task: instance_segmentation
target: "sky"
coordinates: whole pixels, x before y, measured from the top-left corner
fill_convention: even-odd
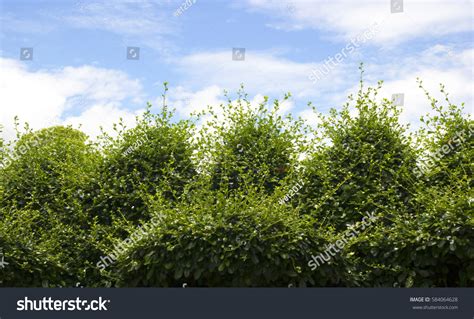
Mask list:
[[[101,125],[107,130],[121,117],[130,127],[149,101],[157,111],[161,105],[164,81],[169,82],[168,103],[176,112],[177,118],[187,118],[190,113],[225,102],[224,89],[234,96],[242,83],[254,104],[268,97],[281,100],[286,92],[293,95],[281,110],[307,119],[310,124],[317,120],[307,102],[326,113],[331,107],[340,108],[347,100],[347,95],[357,92],[359,77],[359,63],[364,62],[366,84],[373,85],[382,79],[385,83],[379,96],[391,99],[395,95],[404,99],[396,99],[403,109],[400,121],[419,126],[419,116],[429,111],[431,105],[415,82],[418,76],[434,97],[439,97],[439,84],[443,82],[454,104],[465,103],[466,112],[473,114],[474,4],[472,0],[230,0],[147,0],[123,1],[0,0],[0,122],[4,127],[3,135],[8,139],[13,136],[13,117],[18,116],[36,129],[58,124],[82,125],[81,129],[92,136],[99,134]]]

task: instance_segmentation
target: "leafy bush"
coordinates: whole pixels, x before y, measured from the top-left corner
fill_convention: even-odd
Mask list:
[[[202,162],[208,161],[202,170],[210,172],[212,189],[227,189],[231,191],[237,189],[255,185],[269,193],[273,191],[287,175],[296,161],[298,148],[301,144],[303,137],[300,131],[302,126],[302,121],[295,121],[290,117],[284,119],[279,113],[280,103],[277,99],[269,113],[267,109],[268,98],[267,97],[257,106],[251,105],[246,96],[240,91],[236,102],[229,100],[227,105],[222,105],[222,120],[214,110],[209,110],[210,118],[201,134]],[[283,102],[287,101],[291,95],[286,95]]]
[[[161,216],[161,222],[155,227],[140,241],[136,243],[120,257],[117,267],[113,272],[117,274],[117,285],[122,286],[181,286],[184,282],[189,286],[275,286],[340,285],[345,276],[343,271],[336,272],[344,266],[335,261],[331,266],[325,265],[316,272],[311,271],[306,265],[311,258],[311,253],[323,247],[326,241],[312,226],[311,218],[302,218],[288,206],[278,204],[275,198],[267,197],[264,193],[249,195],[240,194],[228,197],[225,193],[201,193],[191,202],[181,204],[173,208],[169,207],[161,200],[157,200],[154,205],[154,211]]]
[[[405,128],[398,123],[399,109],[386,99],[378,104],[375,100],[380,84],[376,89],[370,88],[366,91],[360,90],[354,108],[358,112],[355,116],[351,114],[348,102],[339,113],[333,109],[327,117],[322,116],[319,128],[327,142],[319,144],[315,152],[305,162],[304,186],[299,197],[303,210],[314,215],[319,222],[342,229],[349,223],[353,223],[360,219],[359,212],[388,212],[392,214],[413,209],[411,204],[415,181],[414,170],[416,162],[416,154],[411,147],[411,139]]]
[[[0,243],[1,251],[8,265],[4,268],[0,268],[0,285],[10,287],[65,287],[76,286],[77,284],[93,286],[100,280],[100,272],[91,261],[95,260],[100,253],[96,248],[88,230],[75,223],[64,223],[57,219],[54,212],[50,212],[30,210],[15,210],[0,219]]]
[[[10,209],[30,209],[42,211],[50,209],[56,212],[57,217],[70,222],[76,221],[83,215],[80,203],[84,196],[83,189],[95,176],[98,163],[101,155],[90,145],[86,144],[87,136],[83,133],[69,127],[57,126],[35,132],[28,132],[20,135],[12,150],[8,155],[0,179],[4,194],[0,206]]]
[[[321,124],[311,131],[301,119],[280,116],[280,102],[276,100],[268,111],[268,97],[258,106],[253,105],[241,90],[236,101],[231,100],[218,111],[211,109],[190,120],[174,121],[165,104],[160,114],[151,114],[151,105],[130,130],[121,123],[115,126],[116,136],[103,135],[97,143],[90,143],[85,134],[70,127],[55,127],[22,133],[13,142],[0,139],[0,255],[9,264],[0,270],[0,286],[49,287],[84,285],[93,287],[178,286],[270,286],[417,287],[474,286],[474,217],[472,205],[473,120],[459,107],[452,104],[445,92],[446,108],[428,95],[435,113],[423,118],[424,127],[414,133],[399,123],[400,109],[387,100],[377,100],[378,87],[365,89],[361,80],[361,90],[338,113],[335,109],[325,116],[319,114]],[[377,214],[377,221],[349,240],[337,253],[313,270],[310,266],[314,256],[324,252],[367,213]],[[99,266],[102,258],[113,251],[115,260],[108,268]],[[206,120],[199,135],[195,138],[195,120]],[[136,236],[139,225],[150,225],[152,218],[159,221]],[[126,248],[120,253],[111,249],[123,242]]]
[[[446,100],[449,104],[447,110],[427,94],[431,101],[433,109],[436,113],[423,119],[425,126],[420,131],[419,149],[424,150],[419,166],[414,172],[421,181],[413,192],[413,203],[415,214],[408,214],[403,211],[390,215],[391,226],[380,227],[370,233],[366,241],[355,247],[357,253],[359,269],[367,276],[365,286],[424,287],[454,287],[474,285],[474,216],[472,206],[472,194],[466,190],[472,189],[473,135],[473,123],[469,115],[463,115],[463,108],[451,104],[446,94]]]
[[[148,216],[145,200],[148,194],[162,193],[170,200],[176,200],[182,192],[185,186],[196,174],[192,160],[193,147],[191,143],[192,131],[192,124],[188,121],[171,122],[172,113],[164,109],[162,113],[157,115],[151,113],[149,108],[142,119],[138,119],[135,128],[127,130],[122,125],[122,129],[117,129],[117,138],[104,136],[107,142],[104,147],[105,156],[100,168],[100,176],[96,183],[91,186],[90,196],[87,201],[93,216],[98,216],[103,222],[111,223],[112,216],[122,216],[135,222]]]
[[[13,148],[7,155],[0,179],[3,192],[0,204],[0,238],[3,255],[8,259],[9,267],[2,269],[1,284],[8,286],[61,286],[72,285],[89,275],[84,259],[90,257],[92,244],[86,233],[87,226],[89,222],[82,206],[84,195],[84,187],[94,178],[100,155],[92,145],[86,143],[87,138],[85,134],[69,127],[54,127],[34,132],[18,133],[18,139]]]

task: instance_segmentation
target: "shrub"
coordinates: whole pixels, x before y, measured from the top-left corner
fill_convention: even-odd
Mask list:
[[[143,117],[137,119],[136,127],[128,129],[121,123],[115,126],[117,136],[103,135],[99,143],[88,143],[86,135],[69,127],[54,127],[34,132],[28,128],[12,142],[0,141],[0,251],[8,265],[0,270],[0,285],[21,287],[110,286],[192,286],[207,287],[224,286],[281,287],[294,286],[445,287],[474,286],[474,224],[472,204],[473,121],[460,107],[451,104],[446,94],[447,107],[442,107],[428,95],[435,113],[422,119],[426,126],[414,135],[397,122],[401,110],[387,100],[377,101],[378,87],[365,90],[361,84],[360,93],[339,111],[332,110],[315,130],[309,131],[302,120],[279,116],[280,101],[275,101],[272,110],[267,110],[267,98],[255,108],[241,91],[237,100],[222,106],[223,115],[211,109],[197,117],[207,120],[196,143],[194,137],[194,121],[174,121],[165,104],[160,114],[152,114],[149,106]],[[312,271],[311,264],[314,256],[324,252],[366,213],[376,213],[378,221],[346,242],[342,249]],[[116,253],[116,263],[100,271],[101,257],[111,252],[114,245],[125,240],[126,250]],[[159,221],[131,240],[139,224],[149,224],[153,216]]]
[[[157,115],[151,113],[148,109],[143,118],[138,120],[135,128],[127,130],[122,126],[121,130],[117,129],[118,134],[116,138],[106,137],[108,142],[104,147],[105,156],[100,169],[100,177],[91,187],[90,197],[87,202],[91,212],[92,216],[98,216],[103,223],[111,224],[112,216],[122,216],[135,222],[148,217],[148,212],[145,201],[148,194],[162,193],[168,200],[173,201],[179,197],[185,186],[195,175],[194,165],[192,161],[193,146],[191,142],[192,134],[192,124],[188,121],[171,122],[172,113],[164,109],[162,113]]]
[[[8,265],[0,270],[0,286],[15,287],[70,287],[78,284],[92,286],[100,280],[100,273],[90,261],[97,260],[100,251],[95,248],[95,243],[88,230],[83,225],[62,222],[55,217],[56,213],[51,211],[19,210],[14,210],[4,213],[0,221],[0,243],[1,251]]]
[[[163,216],[161,222],[149,232],[145,238],[132,246],[126,253],[120,256],[117,269],[112,272],[117,273],[117,285],[122,286],[181,286],[184,282],[189,286],[274,286],[341,285],[343,271],[338,271],[344,266],[335,259],[332,265],[324,265],[313,273],[307,265],[312,253],[322,249],[326,240],[315,231],[309,218],[302,218],[288,206],[278,204],[275,198],[268,197],[263,193],[243,196],[242,192],[230,197],[223,192],[206,194],[200,193],[191,203],[184,203],[174,208],[167,207],[162,201],[155,201],[155,212]]]
[[[451,103],[445,90],[444,86],[441,85],[441,91],[445,96],[445,100],[448,104],[448,106],[439,105],[438,101],[430,96],[426,89],[425,92],[431,103],[432,109],[436,112],[432,115],[423,116],[421,120],[424,125],[420,130],[421,140],[419,147],[424,150],[417,171],[417,177],[424,179],[425,184],[431,186],[453,186],[458,184],[458,179],[470,179],[470,186],[472,186],[472,163],[474,156],[474,123],[469,114],[465,115],[463,105],[460,107]],[[421,80],[420,87],[423,88]]]
[[[83,133],[70,127],[57,126],[35,132],[30,131],[24,134],[20,134],[18,140],[14,145],[13,151],[9,153],[7,165],[2,170],[0,181],[4,194],[1,201],[0,206],[9,209],[27,209],[43,211],[52,210],[57,214],[56,218],[71,222],[84,222],[84,214],[81,208],[81,202],[84,197],[84,188],[95,176],[100,157],[92,145],[86,144],[87,136]]]
[[[8,159],[0,177],[0,184],[4,192],[0,202],[0,235],[4,254],[10,264],[2,271],[1,284],[15,286],[59,286],[74,285],[77,281],[91,280],[87,266],[87,260],[94,252],[92,242],[88,237],[87,231],[89,222],[82,206],[82,200],[84,196],[84,188],[95,176],[100,157],[92,145],[86,144],[87,136],[83,133],[69,127],[61,127],[57,126],[35,132],[29,130],[25,133],[20,133],[12,151],[8,153]]]
[[[411,145],[411,138],[404,127],[397,123],[400,110],[387,100],[377,103],[375,99],[381,84],[376,89],[370,88],[365,92],[361,89],[355,104],[356,116],[351,115],[348,103],[339,113],[333,109],[327,117],[322,116],[322,121],[319,128],[327,142],[319,145],[315,154],[311,155],[304,163],[305,172],[304,183],[299,199],[304,212],[313,214],[320,223],[334,226],[339,229],[345,228],[347,223],[353,223],[359,219],[359,212],[388,212],[392,214],[409,210],[413,211],[411,202],[416,180],[413,172],[416,162],[416,155]]]
[[[291,169],[297,158],[297,152],[302,143],[303,136],[300,131],[303,121],[295,121],[289,116],[285,119],[279,114],[280,102],[276,99],[270,112],[267,108],[268,100],[267,96],[258,106],[252,106],[241,89],[238,99],[234,102],[229,99],[228,105],[221,105],[223,120],[213,110],[209,110],[210,119],[202,132],[201,141],[203,160],[207,162],[203,170],[211,176],[212,189],[226,189],[230,191],[254,185],[270,193],[281,183]],[[291,95],[286,95],[283,102],[287,101]]]
[[[421,287],[457,287],[474,286],[474,216],[472,212],[472,195],[465,191],[472,188],[473,134],[471,117],[463,115],[463,108],[450,103],[446,93],[446,100],[449,104],[447,110],[427,94],[431,101],[434,115],[424,117],[423,122],[426,126],[420,130],[419,148],[424,150],[416,174],[421,181],[414,190],[412,203],[416,214],[408,214],[402,211],[390,215],[391,226],[380,227],[369,234],[367,240],[354,248],[359,260],[359,269],[368,275],[365,285],[370,286]],[[440,154],[441,149],[451,143],[453,147],[445,147]],[[440,90],[444,93],[443,85]]]
[[[425,207],[415,215],[400,214],[391,219],[391,226],[378,227],[369,232],[365,240],[352,247],[357,268],[366,278],[362,285],[374,287],[380,286],[399,287],[465,287],[474,285],[474,249],[472,245],[474,238],[474,220],[472,214],[466,213],[473,210],[465,199],[464,193],[444,191],[440,192],[431,189],[426,192],[418,195],[418,200],[423,201]]]

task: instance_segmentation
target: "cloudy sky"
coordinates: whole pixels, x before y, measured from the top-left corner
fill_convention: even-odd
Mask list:
[[[346,96],[357,89],[359,77],[358,64],[364,61],[368,85],[384,79],[383,97],[391,98],[393,94],[404,93],[404,111],[401,120],[416,124],[420,115],[427,112],[429,104],[415,81],[419,76],[435,97],[440,83],[444,83],[456,103],[465,102],[467,112],[473,112],[474,2],[462,0],[288,0],[187,0],[148,0],[122,1],[0,0],[0,121],[6,128],[5,136],[11,136],[11,125],[15,115],[37,128],[59,123],[82,124],[83,130],[92,135],[97,134],[101,125],[107,129],[121,116],[127,123],[133,123],[135,115],[140,114],[148,101],[159,107],[163,81],[169,82],[169,102],[177,111],[179,117],[186,117],[190,112],[224,101],[223,90],[235,93],[242,82],[253,101],[259,101],[265,94],[272,98],[282,98],[286,91],[293,95],[285,110],[313,121],[307,103],[311,101],[323,113],[331,107],[340,107],[346,100]]]

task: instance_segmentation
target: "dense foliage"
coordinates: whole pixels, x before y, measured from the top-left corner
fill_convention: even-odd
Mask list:
[[[176,200],[181,194],[185,185],[195,174],[194,164],[191,159],[193,150],[190,144],[191,133],[189,121],[171,122],[171,114],[165,110],[160,114],[154,115],[148,110],[141,119],[137,119],[137,126],[127,131],[125,127],[117,128],[117,137],[104,136],[104,155],[95,184],[91,185],[87,200],[92,215],[97,216],[105,223],[110,223],[113,216],[123,216],[129,220],[137,221],[148,217],[145,200],[148,194],[154,195],[157,191],[163,194],[171,201]]]
[[[73,128],[57,126],[37,131],[17,129],[17,138],[12,141],[0,140],[0,261],[6,262],[0,269],[0,286],[30,287],[101,286],[123,287],[218,286],[258,287],[290,286],[445,287],[474,286],[474,220],[472,180],[474,123],[461,106],[453,105],[442,87],[446,103],[439,103],[427,93],[433,112],[421,119],[422,127],[415,131],[399,123],[402,109],[377,96],[380,87],[365,89],[361,80],[360,92],[341,108],[322,115],[315,110],[318,126],[310,127],[304,120],[281,115],[281,106],[291,98],[289,94],[269,105],[267,96],[260,104],[251,103],[241,89],[236,99],[194,115],[188,120],[175,120],[166,105],[155,115],[150,105],[132,129],[119,122],[113,135],[104,134],[93,143],[85,134]],[[336,244],[339,250],[314,269],[310,264]],[[368,213],[376,217],[372,223],[361,228],[361,221]],[[343,237],[346,232],[359,228],[357,235]]]

